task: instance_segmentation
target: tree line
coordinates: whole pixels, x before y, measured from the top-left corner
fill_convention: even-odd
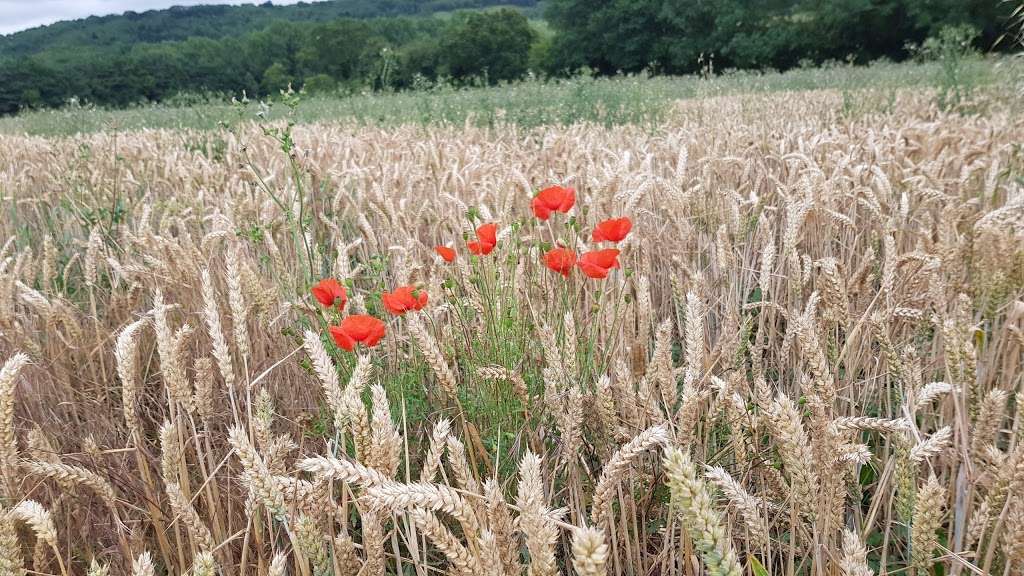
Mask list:
[[[83,49],[75,51],[44,52],[0,63],[0,113],[12,113],[21,108],[61,106],[70,98],[110,106],[124,106],[143,101],[160,101],[182,92],[209,92],[258,96],[274,95],[290,85],[318,91],[409,88],[422,79],[452,78],[457,81],[485,77],[493,81],[511,80],[522,76],[527,69],[528,52],[537,35],[524,15],[516,10],[505,8],[493,11],[461,12],[447,19],[403,17],[364,20],[343,18],[324,23],[276,21],[260,31],[217,39],[196,37],[181,41],[137,44],[125,49]]]
[[[1012,24],[1014,3],[1006,0],[574,0],[548,0],[547,19],[559,32],[551,44],[549,60],[556,69],[569,69],[585,65],[604,73],[649,69],[659,73],[680,74],[705,69],[786,69],[805,63],[818,63],[829,60],[863,63],[883,57],[898,61],[912,54],[912,48],[952,27],[967,30],[977,49],[1011,50],[1012,42],[997,42]]]
[[[979,49],[1002,48],[997,41],[1010,19],[1010,4],[994,0],[547,0],[543,11],[546,21],[529,20],[521,8],[534,6],[533,1],[519,1],[519,6],[461,11],[440,16],[397,16],[304,21],[285,18],[248,24],[259,29],[234,34],[245,27],[237,22],[228,26],[192,17],[196,34],[189,34],[189,24],[178,22],[176,40],[146,41],[148,26],[102,27],[109,35],[89,42],[88,20],[48,45],[5,38],[7,45],[20,45],[17,55],[6,48],[0,57],[0,115],[27,108],[56,107],[74,99],[106,106],[125,106],[146,101],[163,101],[178,94],[206,92],[271,96],[290,85],[312,92],[408,89],[440,81],[458,84],[515,81],[531,71],[542,76],[568,75],[586,68],[601,74],[649,72],[675,74],[731,68],[780,69],[834,59],[861,63],[883,57],[898,60],[909,56],[909,47],[954,26],[968,31]],[[391,4],[407,8],[417,0],[393,0]],[[448,0],[458,5],[489,5],[485,2]],[[37,43],[45,28],[33,31]],[[123,29],[122,37],[110,32]]]

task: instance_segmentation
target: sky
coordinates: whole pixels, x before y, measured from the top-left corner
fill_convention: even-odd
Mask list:
[[[256,4],[265,1],[241,0],[0,0],[0,34],[7,34],[28,28],[64,20],[76,19],[94,15],[118,14],[130,10],[140,12],[152,9],[166,8],[177,5],[220,4]],[[273,0],[274,5],[293,4],[299,0]]]

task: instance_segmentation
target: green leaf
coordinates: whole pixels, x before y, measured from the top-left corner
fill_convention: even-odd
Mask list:
[[[770,576],[769,572],[757,558],[753,556],[749,556],[752,572],[757,576]]]

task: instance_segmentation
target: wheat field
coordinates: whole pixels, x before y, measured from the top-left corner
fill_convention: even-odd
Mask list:
[[[1024,349],[1024,107],[1018,96],[980,94],[971,112],[942,111],[925,89],[857,97],[886,104],[846,114],[847,93],[820,91],[725,96],[680,102],[656,126],[372,125],[251,123],[217,131],[143,130],[60,137],[0,136],[0,365],[0,576],[30,574],[361,575],[595,575],[678,576],[1022,574],[1024,568],[1024,423],[1021,359]],[[628,217],[628,235],[619,227],[599,222]]]

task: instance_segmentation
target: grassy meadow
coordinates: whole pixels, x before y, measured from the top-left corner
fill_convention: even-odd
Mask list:
[[[902,63],[877,62],[869,66],[836,65],[779,72],[738,71],[706,77],[690,76],[625,76],[610,78],[578,77],[562,81],[533,79],[494,87],[456,87],[446,84],[424,86],[421,90],[389,93],[369,92],[346,95],[305,95],[292,107],[278,101],[241,107],[217,96],[180,97],[165,103],[110,110],[78,105],[26,112],[16,116],[0,117],[0,133],[54,136],[101,131],[131,131],[147,128],[162,128],[210,130],[252,121],[257,116],[264,121],[287,120],[298,123],[337,122],[374,125],[445,124],[484,126],[511,123],[527,127],[593,122],[608,126],[624,124],[653,125],[663,122],[678,101],[740,94],[831,89],[845,95],[840,111],[846,114],[885,108],[899,90],[921,88],[952,92],[984,90],[1014,91],[1024,79],[1024,64],[1019,57],[963,58],[949,65],[942,62]]]
[[[939,64],[892,64],[699,78],[618,78],[279,101],[269,106],[208,103],[111,111],[76,107],[0,118],[0,574],[264,575],[817,576],[1020,574],[1024,567],[1024,299],[1024,104],[1020,59],[970,60],[951,71]]]

